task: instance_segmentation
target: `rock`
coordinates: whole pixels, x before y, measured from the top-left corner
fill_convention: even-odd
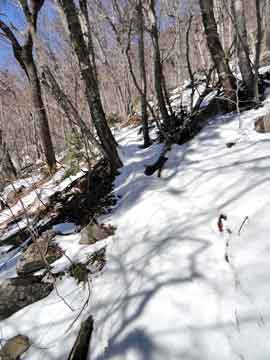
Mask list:
[[[0,320],[7,318],[19,310],[47,296],[51,292],[53,288],[53,284],[50,284],[41,282],[41,277],[33,276],[22,278],[12,278],[0,281]]]
[[[82,322],[80,330],[74,345],[69,355],[68,360],[82,360],[87,359],[88,350],[90,342],[93,329],[93,319],[91,315],[90,315],[86,321]]]
[[[259,117],[255,122],[254,124],[255,128],[256,131],[260,133],[269,133],[270,131],[270,115],[266,115],[266,116]]]
[[[18,335],[8,340],[2,348],[1,347],[0,354],[0,360],[15,360],[19,359],[19,357],[29,349],[30,345],[31,345],[28,336]]]
[[[25,276],[26,275],[31,274],[42,269],[46,267],[44,260],[41,254],[41,251],[46,260],[48,264],[52,263],[62,256],[62,252],[60,248],[56,244],[52,244],[49,236],[43,240],[38,240],[30,245],[22,254],[17,263],[17,274],[21,276]]]
[[[230,142],[226,143],[226,146],[229,148],[234,147],[232,146],[236,145],[236,142]]]
[[[81,238],[79,242],[80,244],[87,245],[93,244],[110,236],[114,234],[115,230],[112,226],[106,226],[102,224],[93,223],[89,223],[81,232]]]

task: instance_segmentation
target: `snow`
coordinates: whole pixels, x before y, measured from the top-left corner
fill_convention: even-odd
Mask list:
[[[2,193],[2,196],[3,200],[7,201],[7,198],[9,193],[14,191],[14,189],[17,190],[23,187],[26,189],[31,188],[31,186],[41,180],[42,180],[42,175],[33,175],[33,176],[25,178],[26,179],[19,179],[13,182],[13,184],[10,184],[5,187]]]
[[[191,101],[192,89],[186,86],[190,85],[190,83],[186,83],[183,87],[182,89],[178,88],[175,89],[178,91],[174,91],[172,96],[170,98],[171,102],[171,106],[177,111],[181,105],[189,110],[190,110]],[[204,92],[205,88],[205,83],[200,83],[195,87],[195,91],[193,95],[193,106],[196,104],[201,94]],[[204,99],[200,107],[202,108],[208,105],[211,100],[217,95],[217,90],[213,89]]]
[[[64,251],[65,255],[56,261],[52,265],[52,273],[57,273],[66,271],[71,265],[70,260],[73,263],[86,263],[89,258],[92,254],[106,246],[110,240],[110,238],[106,239],[107,240],[100,241],[95,244],[91,245],[80,245],[79,243],[81,236],[80,234],[72,234],[74,235],[62,236],[57,236],[55,241],[60,247]]]
[[[73,278],[68,277],[56,283],[56,289],[53,290],[48,297],[22,309],[12,316],[1,323],[1,334],[3,339],[7,339],[17,334],[27,334],[33,344],[27,352],[24,358],[28,360],[47,359],[66,359],[71,349],[69,344],[75,342],[79,327],[79,321],[75,322],[73,326],[70,328],[71,325],[80,314],[82,304],[87,300],[88,294],[88,289],[78,286]],[[61,299],[64,298],[66,303]]]
[[[72,223],[63,223],[55,225],[53,227],[54,232],[58,234],[67,235],[76,232],[77,230],[76,224]]]
[[[259,69],[259,73],[263,75],[264,74],[270,71],[270,66],[268,65],[266,66],[264,66]]]
[[[270,245],[269,234],[270,230],[269,171],[270,136],[254,132],[254,119],[270,111],[270,101],[266,100],[263,108],[240,114],[228,114],[212,120],[206,128],[192,141],[182,146],[174,145],[169,153],[161,178],[144,176],[145,165],[150,164],[157,158],[162,148],[162,144],[156,144],[147,149],[140,149],[137,129],[123,129],[116,132],[124,167],[115,182],[114,194],[121,197],[110,214],[102,217],[99,221],[117,226],[116,233],[107,239],[88,246],[79,244],[80,233],[56,236],[56,241],[66,255],[53,264],[53,273],[67,270],[71,262],[84,262],[97,250],[106,247],[106,265],[100,274],[91,275],[91,294],[89,303],[70,330],[71,325],[79,314],[88,296],[88,287],[78,286],[70,276],[57,280],[57,290],[74,311],[65,304],[55,290],[46,298],[21,310],[0,323],[1,336],[6,339],[18,333],[30,336],[33,345],[25,355],[24,359],[66,359],[78,333],[80,321],[92,314],[94,319],[94,328],[88,358],[92,360],[116,359],[121,360],[218,360],[269,360],[270,350],[269,331],[270,305],[269,259]],[[220,234],[217,224],[220,214],[225,214],[224,232]],[[230,149],[225,145],[229,142],[236,143]]]
[[[243,129],[239,131],[239,118],[235,115],[224,116],[213,122],[193,141],[181,147],[175,145],[170,153],[161,178],[143,176],[144,164],[151,162],[160,146],[141,151],[137,149],[136,130],[121,134],[125,166],[116,182],[115,193],[121,196],[117,208],[106,220],[118,227],[113,242],[107,246],[107,269],[100,278],[94,279],[91,312],[94,316],[95,326],[89,359],[198,359],[202,360],[269,359],[270,350],[268,318],[270,314],[269,299],[269,226],[270,207],[268,194],[269,188],[269,158],[270,148],[269,135],[256,134],[253,129],[253,119],[270,110],[268,101],[264,108],[241,114]],[[218,216],[224,212],[228,217],[226,227],[231,229],[232,233],[219,233],[217,226]],[[225,261],[226,242],[229,242],[229,254],[230,264]],[[250,219],[245,223],[239,237],[237,232],[246,216]],[[237,143],[231,149],[227,148],[226,143],[233,140]]]
[[[18,215],[22,212],[24,212],[24,207],[28,215],[28,220],[24,218],[10,227],[0,239],[0,241],[3,241],[14,234],[18,233],[18,229],[23,230],[30,224],[32,219],[30,213],[32,214],[45,204],[48,204],[51,196],[57,192],[60,192],[64,190],[75,180],[85,175],[85,169],[70,177],[63,179],[64,173],[64,169],[61,169],[48,181],[39,187],[39,188],[32,191],[27,195],[23,196],[11,209],[7,209],[1,212],[0,213],[0,227],[5,225],[6,221],[10,221],[14,216]],[[16,269],[16,265],[23,248],[32,240],[29,237],[21,246],[14,250],[9,252],[6,246],[0,246],[0,279],[10,278],[17,276]],[[55,225],[54,229],[57,233],[61,233],[64,235],[75,231],[75,224],[69,223]],[[15,188],[19,188],[25,180],[19,180],[14,183]],[[31,183],[29,179],[27,181],[33,185],[35,181],[37,181],[38,177],[34,176]],[[37,225],[46,224],[42,219]],[[10,184],[5,190],[5,193],[8,193]]]
[[[7,250],[10,250],[10,246],[1,246],[0,249],[0,282],[1,280],[2,279],[6,279],[14,277],[18,276],[17,275],[16,269],[17,261],[18,261],[22,251],[31,241],[31,237],[28,237],[20,246],[13,250],[9,251]]]
[[[60,169],[50,180],[46,182],[37,189],[31,191],[28,195],[24,196],[10,209],[6,209],[0,212],[0,227],[2,226],[9,220],[21,213],[24,213],[24,208],[28,211],[31,210],[31,214],[35,212],[40,208],[49,203],[49,198],[57,192],[60,192],[66,189],[72,182],[81,177],[85,175],[86,168],[76,174],[63,179],[65,173],[65,169]]]

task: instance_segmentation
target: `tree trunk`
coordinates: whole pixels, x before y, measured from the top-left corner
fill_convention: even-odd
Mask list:
[[[56,162],[55,155],[51,138],[48,120],[42,97],[40,82],[38,76],[36,64],[33,55],[33,48],[36,35],[38,15],[44,3],[44,0],[20,1],[21,7],[25,16],[27,24],[26,39],[25,43],[22,47],[10,27],[5,24],[1,19],[0,22],[0,28],[11,43],[14,55],[16,59],[25,73],[29,81],[32,98],[35,110],[40,123],[41,137],[46,159],[50,172],[53,173],[56,169]]]
[[[56,161],[51,136],[47,115],[42,97],[40,81],[38,77],[36,66],[32,57],[32,51],[30,57],[31,61],[27,62],[25,66],[26,66],[29,79],[30,85],[31,94],[35,111],[35,115],[39,118],[40,136],[47,164],[51,173],[54,173],[56,169]]]
[[[261,50],[262,32],[261,11],[261,7],[260,0],[255,0],[256,13],[257,31],[256,47],[254,67],[255,68],[254,81],[254,99],[257,104],[259,104],[260,99],[259,98],[259,70],[260,60]]]
[[[78,14],[78,10],[73,0],[57,0],[62,9],[67,22],[72,45],[79,61],[81,75],[86,87],[86,95],[90,112],[99,138],[107,159],[111,165],[111,169],[115,172],[118,168],[122,166],[122,163],[117,152],[116,142],[107,123],[100,97],[98,82],[95,70],[89,56],[89,51],[93,51],[92,47],[88,47],[85,41]]]
[[[153,44],[154,52],[154,72],[155,78],[154,80],[156,93],[158,104],[165,127],[165,128],[170,129],[170,117],[168,113],[162,87],[162,79],[163,77],[162,72],[163,72],[160,53],[159,42],[159,37],[156,18],[155,7],[155,0],[149,0],[149,7],[148,12],[151,25],[151,36]]]
[[[213,61],[217,70],[221,84],[222,84],[225,98],[227,102],[227,107],[229,111],[235,108],[235,101],[236,97],[235,86],[235,79],[232,73],[226,60],[225,54],[220,41],[217,29],[217,25],[215,20],[213,8],[213,0],[199,0],[202,16],[203,23],[207,41],[207,44]]]
[[[144,39],[144,19],[143,14],[142,1],[138,0],[136,8],[137,12],[138,32],[139,33],[138,44],[139,62],[141,78],[142,87],[141,98],[141,109],[143,126],[144,148],[148,147],[151,143],[149,135],[148,123],[147,100],[147,83],[145,67],[145,62]]]
[[[265,32],[266,44],[266,48],[268,52],[268,60],[270,57],[270,24],[270,20],[269,22],[270,16],[270,0],[264,0],[266,1],[265,8]]]
[[[0,128],[0,185],[3,186],[7,183],[6,182],[15,180],[17,176],[17,172],[15,167],[10,156],[8,149],[2,135],[2,131]]]
[[[84,121],[71,101],[67,95],[63,91],[56,80],[48,67],[44,65],[43,70],[43,83],[50,92],[53,97],[54,97],[65,113],[69,121],[72,125],[76,124],[80,128],[83,135],[87,137],[90,142],[104,155],[105,155],[103,148],[100,143],[99,143],[86,125]]]
[[[244,82],[248,92],[249,97],[253,99],[254,89],[254,77],[249,56],[249,52],[247,34],[245,11],[244,0],[232,0],[232,11],[236,33],[236,44],[240,71]]]

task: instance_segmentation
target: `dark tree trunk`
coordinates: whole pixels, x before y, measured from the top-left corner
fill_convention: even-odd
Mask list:
[[[257,33],[256,45],[255,54],[255,61],[254,66],[255,70],[254,79],[254,100],[258,105],[260,101],[259,96],[259,71],[260,59],[261,51],[262,33],[262,29],[261,8],[261,1],[259,0],[255,0],[256,13]]]
[[[224,90],[224,95],[227,102],[227,107],[229,111],[235,108],[235,101],[236,97],[235,86],[235,79],[226,60],[225,53],[222,47],[219,37],[217,29],[217,25],[215,20],[213,6],[213,0],[199,0],[202,16],[203,23],[205,31],[207,42],[208,47],[214,64],[218,72],[219,78]]]
[[[138,32],[139,36],[138,40],[138,44],[139,62],[141,78],[142,85],[141,100],[141,108],[143,127],[144,147],[148,147],[151,143],[149,135],[148,123],[147,100],[147,82],[145,66],[145,62],[144,39],[144,20],[142,4],[142,0],[138,0],[137,7],[136,5],[137,14]]]
[[[73,127],[75,123],[81,130],[82,134],[84,134],[95,147],[100,150],[103,155],[105,155],[103,148],[99,142],[96,139],[89,129],[73,104],[67,95],[63,91],[56,80],[48,67],[44,65],[43,70],[43,83],[50,92],[52,96],[53,96],[64,111],[68,119]]]
[[[45,154],[46,161],[48,165],[51,173],[55,172],[56,168],[56,161],[51,136],[47,115],[42,97],[42,93],[40,81],[38,77],[37,70],[35,63],[32,57],[32,51],[30,57],[32,58],[30,62],[26,63],[26,66],[30,84],[30,87],[35,113],[39,120],[40,133],[40,137],[42,142],[42,146]]]
[[[15,180],[17,176],[17,172],[15,167],[10,156],[7,146],[3,138],[2,134],[2,130],[0,128],[0,184],[1,186],[5,185],[6,182]]]
[[[24,71],[29,81],[32,98],[36,114],[39,120],[41,132],[41,137],[45,155],[49,170],[52,174],[56,169],[56,162],[54,150],[51,137],[47,115],[42,97],[41,90],[40,81],[38,77],[37,69],[33,54],[34,41],[36,35],[38,14],[44,4],[44,0],[32,0],[30,6],[28,1],[20,1],[27,23],[26,41],[24,45],[21,46],[10,27],[7,26],[4,22],[0,20],[0,28],[11,43],[14,55],[16,59]]]
[[[254,77],[249,56],[249,52],[248,43],[246,23],[244,0],[232,0],[232,13],[233,15],[236,35],[237,53],[239,62],[239,66],[243,81],[244,81],[246,88],[248,92],[249,98],[253,98],[254,90]]]
[[[93,48],[87,46],[83,33],[78,13],[78,10],[73,0],[58,0],[68,25],[72,45],[79,61],[81,74],[86,88],[86,95],[90,112],[99,138],[107,159],[110,163],[113,172],[123,165],[118,154],[115,140],[107,123],[100,96],[96,72],[93,66],[93,61],[90,60],[89,51],[93,51]],[[90,54],[92,60],[93,54]]]
[[[167,129],[170,127],[170,117],[167,108],[162,86],[163,72],[161,60],[160,50],[159,43],[159,35],[157,25],[156,15],[155,8],[155,0],[149,0],[149,17],[151,24],[151,36],[153,44],[154,52],[154,67],[155,83],[155,87],[158,104],[164,124]]]

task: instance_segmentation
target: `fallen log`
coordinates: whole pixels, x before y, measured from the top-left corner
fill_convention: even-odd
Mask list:
[[[88,351],[89,345],[90,342],[93,329],[93,319],[92,315],[90,315],[87,320],[84,321],[81,325],[81,327],[79,333],[71,351],[69,355],[68,360],[86,360],[87,358]]]

